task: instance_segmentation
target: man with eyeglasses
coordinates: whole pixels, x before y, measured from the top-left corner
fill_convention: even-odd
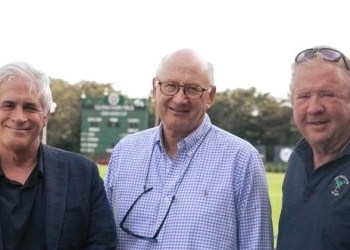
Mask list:
[[[206,112],[213,103],[216,91],[213,74],[213,66],[194,51],[189,49],[181,49],[163,58],[153,80],[153,97],[155,101],[156,111],[161,121],[159,126],[124,137],[115,147],[111,155],[107,177],[105,183],[108,198],[113,210],[115,221],[117,225],[118,249],[245,249],[273,249],[273,236],[271,222],[271,210],[264,167],[258,151],[249,143],[213,125]]]
[[[332,48],[324,47],[317,47],[302,51],[296,56],[293,71],[290,87],[294,121],[303,138],[296,146],[289,160],[283,186],[283,197],[282,208],[279,225],[277,248],[281,250],[310,249],[320,250],[325,249],[350,249],[350,144],[350,81],[349,60],[344,54]]]

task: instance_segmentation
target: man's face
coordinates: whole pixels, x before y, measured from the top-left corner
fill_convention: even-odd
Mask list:
[[[308,141],[313,148],[317,147],[327,151],[331,150],[335,150],[342,146],[350,137],[350,85],[349,78],[345,76],[344,72],[333,63],[317,60],[313,60],[307,65],[301,65],[296,69],[294,77],[294,88],[292,92],[292,102],[295,122],[299,130]]]
[[[39,95],[35,89],[30,89],[29,85],[22,78],[12,78],[11,81],[8,81],[0,85],[0,148],[12,151],[23,151],[35,149],[38,145],[40,141],[40,134],[43,128],[47,123],[47,114],[45,114],[39,99]]]
[[[210,88],[197,98],[190,98],[185,95],[183,87],[173,96],[168,96],[162,93],[159,84],[155,80],[153,88],[153,95],[156,102],[156,109],[163,123],[165,133],[169,132],[176,136],[185,137],[200,126],[206,112],[212,103],[215,95],[215,87]],[[208,72],[203,70],[203,65],[199,62],[191,58],[181,57],[176,57],[171,59],[170,59],[164,64],[158,77],[160,82],[170,82],[184,86],[195,84],[207,89],[210,85],[210,81],[208,78]]]

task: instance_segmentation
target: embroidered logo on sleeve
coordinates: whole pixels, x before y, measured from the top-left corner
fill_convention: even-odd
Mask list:
[[[343,175],[338,175],[340,176],[335,177],[332,183],[332,189],[331,193],[335,196],[339,196],[341,192],[344,188],[345,186],[349,184],[348,178]]]

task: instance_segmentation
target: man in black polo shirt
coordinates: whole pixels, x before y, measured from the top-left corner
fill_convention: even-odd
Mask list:
[[[17,250],[64,249],[116,249],[116,230],[113,216],[106,195],[102,180],[99,176],[96,164],[92,161],[78,154],[65,151],[42,144],[40,140],[41,131],[48,121],[52,99],[49,80],[47,76],[26,63],[19,62],[6,65],[0,68],[0,250],[6,249]]]
[[[293,75],[290,87],[294,120],[298,129],[304,137],[296,146],[289,160],[286,174],[283,185],[283,200],[278,232],[277,249],[282,250],[296,249],[294,250],[350,249],[350,143],[350,63],[343,53],[328,47],[318,47],[302,51],[296,56],[293,68]]]

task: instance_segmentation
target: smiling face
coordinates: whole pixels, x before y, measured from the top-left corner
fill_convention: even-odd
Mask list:
[[[21,78],[12,78],[0,85],[0,150],[21,151],[28,151],[37,150],[40,142],[40,134],[43,128],[47,123],[48,116],[44,111],[40,102],[39,95],[35,89],[31,89],[30,85]]]
[[[337,150],[341,148],[350,139],[350,83],[349,78],[340,67],[335,64],[321,60],[311,60],[308,64],[297,66],[293,80],[294,84],[292,92],[292,100],[294,120],[299,130],[308,141],[313,148],[318,148],[324,151]]]
[[[214,86],[203,92],[201,97],[192,99],[186,96],[182,87],[174,96],[169,96],[165,95],[161,92],[159,82],[154,80],[153,91],[153,96],[156,102],[156,109],[163,124],[164,132],[165,136],[170,135],[182,138],[184,138],[194,130],[199,127],[204,118],[205,113],[212,103],[215,95],[215,88]],[[206,89],[212,84],[208,67],[208,64],[192,51],[186,50],[182,50],[180,51],[168,56],[162,63],[159,71],[157,77],[161,82],[172,82],[183,86],[194,85],[198,85]]]

